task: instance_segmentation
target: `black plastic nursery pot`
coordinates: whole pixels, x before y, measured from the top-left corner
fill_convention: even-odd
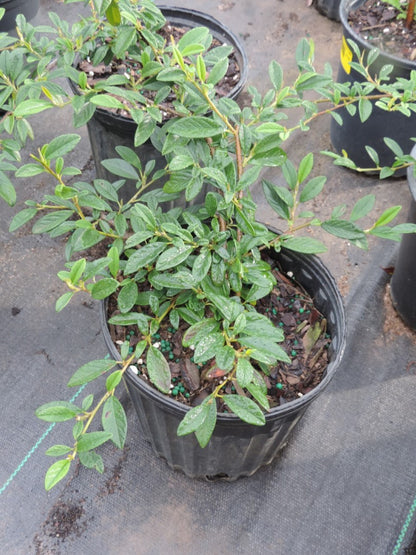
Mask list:
[[[0,8],[5,8],[5,12],[4,16],[0,22],[0,33],[14,29],[16,22],[16,16],[19,14],[23,14],[28,21],[35,16],[39,8],[39,0],[0,0]]]
[[[379,155],[381,166],[390,166],[394,161],[394,155],[384,142],[383,138],[388,137],[396,141],[401,147],[404,153],[409,153],[414,143],[411,139],[416,125],[416,112],[409,117],[399,112],[388,112],[377,107],[373,101],[373,111],[370,117],[362,124],[358,112],[353,116],[349,115],[345,108],[338,111],[344,121],[341,127],[333,118],[331,122],[331,141],[336,151],[341,154],[344,149],[358,167],[367,168],[374,167],[374,163],[369,156],[365,148],[366,144],[373,147]],[[341,0],[340,11],[340,18],[343,28],[343,35],[339,70],[337,80],[341,83],[347,82],[362,81],[362,76],[349,66],[349,62],[357,60],[351,48],[347,43],[347,39],[352,39],[359,47],[361,51],[367,53],[374,48],[369,42],[355,32],[348,23],[348,14],[362,5],[365,0]],[[397,57],[381,51],[377,59],[369,68],[373,76],[378,75],[382,67],[387,64],[393,65],[393,70],[389,79],[394,82],[398,77],[409,79],[411,71],[416,69],[416,62]],[[400,176],[405,175],[405,170],[397,171],[395,175]]]
[[[340,1],[342,0],[315,0],[314,4],[317,10],[322,14],[329,18],[334,20],[339,21],[339,17]]]
[[[390,291],[393,304],[395,308],[407,326],[416,330],[416,234],[411,233],[403,235],[400,245],[398,256],[391,281]],[[416,178],[413,173],[414,169],[412,165],[408,169],[408,182],[412,198],[407,221],[416,224]],[[416,147],[414,147],[411,153],[413,157],[416,157]]]
[[[143,164],[150,160],[156,160],[155,170],[160,169],[166,165],[166,161],[159,151],[155,148],[150,140],[138,147],[134,147],[134,137],[137,125],[131,118],[116,114],[102,108],[98,107],[87,125],[92,152],[98,177],[113,182],[118,178],[104,168],[100,162],[105,159],[117,157],[115,147],[119,145],[126,146],[135,150]],[[158,6],[169,23],[190,28],[201,26],[208,27],[214,38],[225,44],[233,46],[235,55],[240,71],[240,77],[231,91],[228,97],[235,100],[242,90],[247,80],[248,68],[247,57],[242,43],[236,35],[224,25],[210,15],[194,10],[185,8]],[[129,199],[136,191],[135,181],[126,180],[120,195],[123,200]],[[77,92],[75,85],[70,82],[73,92]],[[175,206],[180,205],[180,201],[175,201]],[[181,205],[186,206],[184,200]]]
[[[125,374],[128,390],[137,413],[141,431],[150,442],[155,453],[166,460],[170,468],[180,470],[190,477],[208,480],[221,479],[232,481],[245,476],[250,476],[261,467],[270,463],[287,443],[290,434],[305,412],[308,406],[321,394],[333,377],[340,364],[344,352],[346,337],[345,314],[341,296],[333,278],[324,264],[316,257],[284,250],[280,253],[269,253],[278,261],[283,272],[292,272],[295,278],[313,298],[315,305],[326,317],[331,338],[331,358],[322,380],[316,388],[298,399],[274,408],[265,415],[266,422],[265,426],[253,426],[242,421],[235,415],[226,413],[218,415],[216,427],[209,443],[204,449],[200,447],[194,434],[178,437],[177,428],[189,408],[150,386],[145,380],[128,369]],[[105,341],[111,356],[117,360],[120,356],[111,338],[107,323],[106,311],[107,306],[104,301],[101,306],[102,326]]]

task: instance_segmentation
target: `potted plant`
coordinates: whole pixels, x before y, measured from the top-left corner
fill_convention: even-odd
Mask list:
[[[108,179],[111,175],[100,161],[116,155],[115,147],[122,145],[135,149],[143,163],[152,160],[158,170],[165,166],[165,158],[154,145],[160,146],[161,124],[169,119],[174,111],[177,96],[182,98],[181,102],[184,107],[195,102],[191,94],[176,82],[174,91],[171,86],[172,69],[165,68],[170,56],[166,48],[172,35],[178,43],[192,40],[192,34],[181,40],[181,36],[188,30],[198,33],[200,42],[196,52],[184,51],[190,58],[203,51],[210,82],[219,96],[236,99],[244,86],[247,75],[247,59],[241,41],[221,23],[209,15],[190,9],[171,7],[158,7],[150,0],[135,2],[128,0],[118,0],[111,2],[87,2],[91,12],[73,26],[50,13],[50,27],[40,26],[40,33],[24,20],[19,20],[18,33],[21,40],[20,48],[26,49],[30,57],[49,59],[59,68],[64,66],[74,97],[70,100],[65,91],[54,88],[49,91],[52,97],[60,96],[64,103],[71,102],[74,112],[74,123],[76,127],[87,124],[91,147],[97,173],[100,178]],[[123,189],[126,198],[131,197],[135,182],[127,179]],[[50,41],[46,40],[45,31],[56,36]]]
[[[394,111],[386,111],[387,104],[377,96],[384,87],[388,88],[390,83],[402,81],[410,98],[414,95],[414,85],[407,88],[407,84],[412,81],[412,73],[416,68],[415,63],[411,55],[412,33],[405,28],[413,25],[414,3],[389,0],[374,2],[370,0],[341,0],[340,15],[343,31],[341,58],[338,75],[338,82],[352,84],[363,79],[364,72],[357,65],[358,60],[365,66],[368,82],[376,82],[381,86],[372,98],[368,98],[355,106],[346,106],[344,110],[340,111],[331,122],[331,141],[337,153],[341,155],[344,151],[355,165],[369,172],[375,172],[380,167],[393,165],[398,150],[408,155],[412,147],[416,117],[413,106],[405,103],[397,106]],[[395,175],[405,175],[405,168],[395,170]],[[383,140],[387,134],[390,141]],[[375,60],[374,57],[377,50],[379,51]],[[374,151],[378,154],[375,160]]]
[[[402,238],[390,285],[390,291],[393,304],[399,314],[405,323],[413,329],[416,329],[416,298],[414,294],[416,279],[415,267],[414,263],[416,250],[416,245],[413,234]],[[414,166],[409,166],[407,176],[411,197],[411,201],[407,220],[411,223],[416,223],[416,184]],[[416,149],[414,146],[411,155],[416,157]]]
[[[32,19],[38,11],[39,7],[39,0],[0,0],[0,8],[5,10],[5,13],[0,22],[0,32],[11,31],[15,28],[17,15],[21,14],[25,16],[26,19]]]
[[[74,420],[74,445],[56,445],[47,454],[62,457],[49,468],[45,481],[48,490],[65,476],[77,455],[85,466],[103,470],[103,461],[95,449],[110,439],[121,448],[127,431],[124,411],[114,392],[124,377],[143,417],[145,433],[154,434],[161,421],[162,436],[172,435],[168,445],[179,446],[168,463],[192,475],[208,477],[224,473],[231,479],[254,472],[261,464],[269,463],[309,404],[331,379],[342,357],[345,337],[342,302],[329,272],[312,256],[326,249],[320,240],[306,232],[320,229],[365,248],[370,234],[398,240],[401,233],[415,232],[415,226],[410,224],[388,227],[401,208],[392,206],[372,223],[357,224],[358,220],[366,219],[375,202],[371,194],[358,201],[346,216],[345,207],[335,207],[330,218],[324,221],[303,206],[322,192],[326,178],[313,174],[313,155],[309,152],[297,165],[289,161],[283,142],[296,131],[306,132],[311,122],[323,113],[331,113],[348,103],[361,102],[362,97],[333,82],[329,69],[320,74],[313,66],[313,43],[303,40],[295,51],[299,73],[291,85],[286,84],[280,64],[273,62],[268,66],[272,88],[263,95],[251,86],[252,107],[240,108],[234,100],[215,97],[202,54],[188,60],[185,53],[199,49],[198,34],[191,33],[192,42],[169,42],[166,69],[171,69],[172,89],[179,85],[192,91],[193,105],[179,96],[174,117],[164,124],[161,149],[167,160],[164,191],[146,193],[154,178],[152,164],[143,165],[135,152],[124,146],[116,147],[119,157],[108,160],[105,166],[117,177],[134,177],[137,183],[136,193],[127,201],[119,199],[118,186],[100,178],[89,183],[72,179],[80,170],[65,166],[64,157],[79,140],[74,134],[53,138],[32,157],[32,162],[17,168],[16,177],[29,177],[44,172],[56,178],[56,189],[41,203],[32,201],[11,220],[12,232],[36,217],[32,232],[65,237],[66,268],[58,275],[70,288],[55,304],[61,311],[76,293],[86,293],[99,300],[109,299],[103,317],[108,342],[108,324],[118,350],[114,359],[88,362],[72,376],[69,385],[83,384],[106,375],[105,393],[98,401],[88,394],[80,406],[60,401],[41,406],[36,415],[49,422]],[[41,70],[24,82],[22,95],[12,97],[8,118],[25,125],[32,113],[61,105],[46,68],[51,59],[37,59]],[[256,221],[256,208],[249,191],[265,167],[276,167],[276,183],[262,181],[265,197],[280,219],[279,233]],[[212,188],[201,206],[186,210],[161,208],[160,200],[179,193],[192,201],[207,182]],[[285,127],[285,109],[301,109],[299,122]],[[90,431],[93,420],[102,411],[103,431]],[[168,458],[158,435],[151,437],[156,451]],[[303,383],[308,367],[318,368],[318,375]],[[390,100],[397,98],[392,85],[382,96]],[[20,38],[18,53],[31,45]],[[23,95],[29,85],[35,92],[30,99]],[[294,307],[284,318],[285,304]],[[252,459],[248,467],[236,463]],[[165,415],[155,412],[160,404]],[[330,102],[323,112],[322,102]]]
[[[313,4],[318,11],[327,17],[334,20],[339,21],[339,14],[340,0],[313,0]]]

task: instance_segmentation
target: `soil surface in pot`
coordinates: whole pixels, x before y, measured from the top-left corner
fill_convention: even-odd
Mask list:
[[[280,362],[264,373],[260,366],[255,367],[267,385],[267,396],[271,407],[279,406],[299,398],[313,389],[320,383],[329,362],[328,348],[331,340],[326,328],[326,321],[322,314],[316,309],[310,296],[292,279],[276,268],[273,272],[278,283],[271,294],[257,302],[256,309],[270,318],[273,323],[284,331],[285,341],[281,345],[291,359],[290,364]],[[190,406],[199,405],[224,379],[225,372],[217,367],[212,360],[202,365],[198,365],[193,362],[193,350],[182,346],[182,337],[188,325],[184,323],[177,330],[168,323],[161,326],[158,333],[153,337],[153,344],[160,348],[169,362],[172,377],[171,394],[176,400]],[[125,341],[129,341],[131,353],[142,337],[136,326],[121,326],[109,325],[111,337],[117,348]],[[249,393],[241,388],[234,379],[225,385],[223,393],[230,394],[237,393],[251,397]],[[117,300],[114,296],[109,299],[107,319],[119,313],[117,306]],[[142,358],[136,364],[139,377],[148,381],[145,364]],[[227,412],[220,400],[218,406],[218,412]],[[146,307],[136,307],[142,310],[146,313]],[[274,267],[276,262],[269,261]]]
[[[94,87],[96,83],[113,75],[120,74],[127,74],[136,79],[140,78],[140,73],[141,65],[127,56],[125,60],[113,59],[108,65],[103,62],[97,65],[93,65],[89,60],[82,60],[78,65],[77,69],[84,71],[87,75],[87,81],[89,86]],[[226,74],[215,87],[217,97],[224,97],[229,95],[240,79],[241,71],[235,53],[232,52],[229,58],[229,66]],[[178,26],[167,23],[160,29],[159,33],[165,40],[168,45],[173,37],[176,44],[190,28],[188,27]],[[175,96],[171,93],[163,102],[159,103],[162,109],[163,120],[167,120],[175,114],[172,102],[175,100]],[[140,92],[146,98],[153,102],[157,92],[144,87]],[[125,117],[130,117],[128,111],[106,108],[112,112]],[[211,49],[222,46],[219,40],[214,37],[212,42]],[[126,104],[126,100],[113,94],[121,103]]]
[[[410,60],[412,61],[416,59],[416,21],[413,22],[410,30],[406,28],[404,19],[397,19],[399,11],[390,5],[378,0],[367,0],[357,9],[350,12],[348,17],[348,21],[352,29],[365,40],[381,50],[392,55]]]

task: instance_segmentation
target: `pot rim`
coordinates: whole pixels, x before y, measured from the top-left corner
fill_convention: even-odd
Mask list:
[[[416,69],[416,62],[391,54],[386,51],[376,47],[369,42],[353,30],[348,21],[348,16],[350,12],[355,10],[363,4],[366,0],[341,0],[339,15],[341,23],[345,29],[347,29],[355,42],[359,44],[361,43],[367,50],[378,49],[388,61],[399,67],[405,68]]]
[[[313,268],[324,274],[333,295],[332,303],[337,309],[336,319],[339,323],[339,331],[338,344],[333,352],[332,357],[325,371],[325,375],[319,384],[311,391],[297,399],[273,408],[265,414],[266,421],[291,414],[309,405],[328,385],[340,365],[345,351],[346,341],[346,331],[345,310],[342,298],[335,280],[329,270],[317,256],[311,255],[303,255],[290,250],[290,255],[296,259],[307,260],[309,269]],[[159,404],[163,405],[166,410],[184,415],[192,408],[177,401],[162,393],[128,368],[125,374],[126,379]],[[107,309],[108,299],[104,299],[100,304],[100,319],[104,340],[111,356],[115,360],[120,360],[120,355],[111,338],[107,322]],[[220,413],[216,416],[218,421],[239,423],[246,425],[239,417],[231,413]],[[289,252],[288,249],[282,249],[282,252]]]

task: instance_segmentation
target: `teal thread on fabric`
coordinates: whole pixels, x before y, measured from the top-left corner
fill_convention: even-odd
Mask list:
[[[399,536],[395,546],[393,550],[392,555],[398,555],[400,549],[401,549],[403,541],[410,525],[414,514],[416,510],[416,497],[415,497],[412,504],[406,519]]]
[[[17,467],[9,477],[0,489],[0,495],[4,492],[16,476],[22,469],[27,462],[33,454],[52,430],[57,423],[52,423],[33,446],[26,455]],[[71,404],[76,399],[86,386],[85,383],[70,400]]]

